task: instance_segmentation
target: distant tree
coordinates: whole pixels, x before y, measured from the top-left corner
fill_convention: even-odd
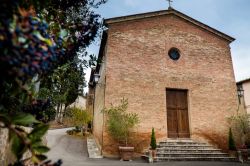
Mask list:
[[[62,122],[62,118],[65,111],[67,107],[75,101],[79,95],[83,95],[83,88],[84,88],[86,84],[85,82],[83,69],[77,65],[75,61],[73,61],[65,64],[59,67],[52,73],[47,77],[45,82],[42,82],[40,87],[43,89],[47,89],[47,94],[52,100],[54,107],[57,107],[56,112],[56,116],[59,121]],[[45,83],[47,82],[51,82],[49,84]]]

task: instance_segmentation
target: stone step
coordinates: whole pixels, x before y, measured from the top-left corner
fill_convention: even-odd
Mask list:
[[[192,150],[198,149],[196,150],[201,149],[214,149],[214,147],[210,145],[202,145],[204,146],[196,145],[169,145],[167,146],[158,146],[157,149],[163,149],[161,148],[170,149],[194,149]]]
[[[215,157],[203,156],[201,157],[157,157],[153,160],[155,161],[159,161],[157,162],[164,161],[236,161],[236,158],[234,157]]]
[[[213,147],[211,145],[198,143],[186,144],[170,144],[160,143],[156,146],[171,146],[169,147],[174,146],[195,146],[193,147],[198,146],[208,146]]]
[[[189,138],[179,139],[170,139],[170,138],[164,141],[160,141],[163,142],[196,142],[194,141],[193,140]]]
[[[168,139],[169,140],[159,142],[158,146],[159,145],[207,145],[207,143],[197,142],[194,141],[190,139],[174,139],[170,140]]]
[[[218,153],[157,153],[157,157],[205,157],[203,156],[208,157],[228,157],[228,154],[224,153],[220,153],[222,152]]]
[[[165,145],[163,146],[170,145],[208,145],[206,143],[202,143],[192,142],[161,142],[157,145]]]
[[[219,149],[172,149],[162,148],[158,148],[157,151],[157,153],[162,153],[166,152],[167,154],[167,152],[172,153],[196,153],[194,152],[201,153],[217,153],[222,151]]]
[[[159,143],[158,146],[169,146],[173,145],[171,146],[177,145],[181,146],[190,145],[203,146],[208,144],[202,143]]]

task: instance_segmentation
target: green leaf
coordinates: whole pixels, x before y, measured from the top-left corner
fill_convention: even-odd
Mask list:
[[[5,125],[9,125],[10,124],[10,120],[8,116],[9,115],[4,114],[0,114],[0,121],[4,123]]]
[[[24,153],[26,149],[25,146],[21,141],[19,137],[15,134],[13,134],[12,137],[12,145],[11,149],[13,153],[17,158],[18,160],[22,158],[22,154]]]
[[[48,152],[50,149],[48,147],[44,146],[35,146],[37,147],[33,147],[33,148],[36,152],[41,154],[44,153]]]
[[[39,31],[34,31],[33,34],[40,40],[46,43],[47,45],[52,46],[52,41],[49,39],[45,38],[41,35]]]
[[[26,38],[22,37],[18,37],[18,42],[23,43],[24,43],[28,40]]]
[[[49,125],[41,124],[40,124],[36,126],[28,136],[30,138],[32,142],[36,142],[40,140],[47,131],[49,129]]]
[[[48,46],[52,46],[53,43],[52,42],[50,39],[44,39],[44,41]]]
[[[34,123],[38,123],[38,122],[35,118],[35,117],[30,114],[20,114],[13,116],[11,119],[12,123],[16,125],[26,126],[30,125]]]
[[[61,38],[65,38],[68,34],[68,33],[65,29],[61,29],[60,34],[60,35]]]

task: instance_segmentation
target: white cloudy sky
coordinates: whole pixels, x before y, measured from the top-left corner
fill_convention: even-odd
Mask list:
[[[231,49],[234,69],[236,80],[237,81],[248,78],[250,78],[250,0],[173,0],[173,8],[197,20],[210,26],[237,39],[231,45]],[[168,2],[165,0],[108,0],[108,2],[100,7],[97,11],[102,17],[107,18],[147,12],[160,10],[164,10],[168,8]],[[97,54],[99,49],[97,42],[88,48],[89,52]],[[86,77],[88,81],[89,75],[89,70]]]

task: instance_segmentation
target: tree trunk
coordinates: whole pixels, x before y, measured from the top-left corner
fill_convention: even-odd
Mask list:
[[[63,106],[64,105],[60,104],[60,108],[59,119],[59,123],[62,123],[62,120],[63,116],[62,118],[63,112],[62,108]]]
[[[60,104],[57,104],[56,113],[55,119],[58,123],[60,109]]]
[[[67,107],[67,105],[64,105],[64,109],[63,110],[61,105],[61,110],[60,123],[63,123],[63,118],[65,114],[66,111],[65,111]]]

